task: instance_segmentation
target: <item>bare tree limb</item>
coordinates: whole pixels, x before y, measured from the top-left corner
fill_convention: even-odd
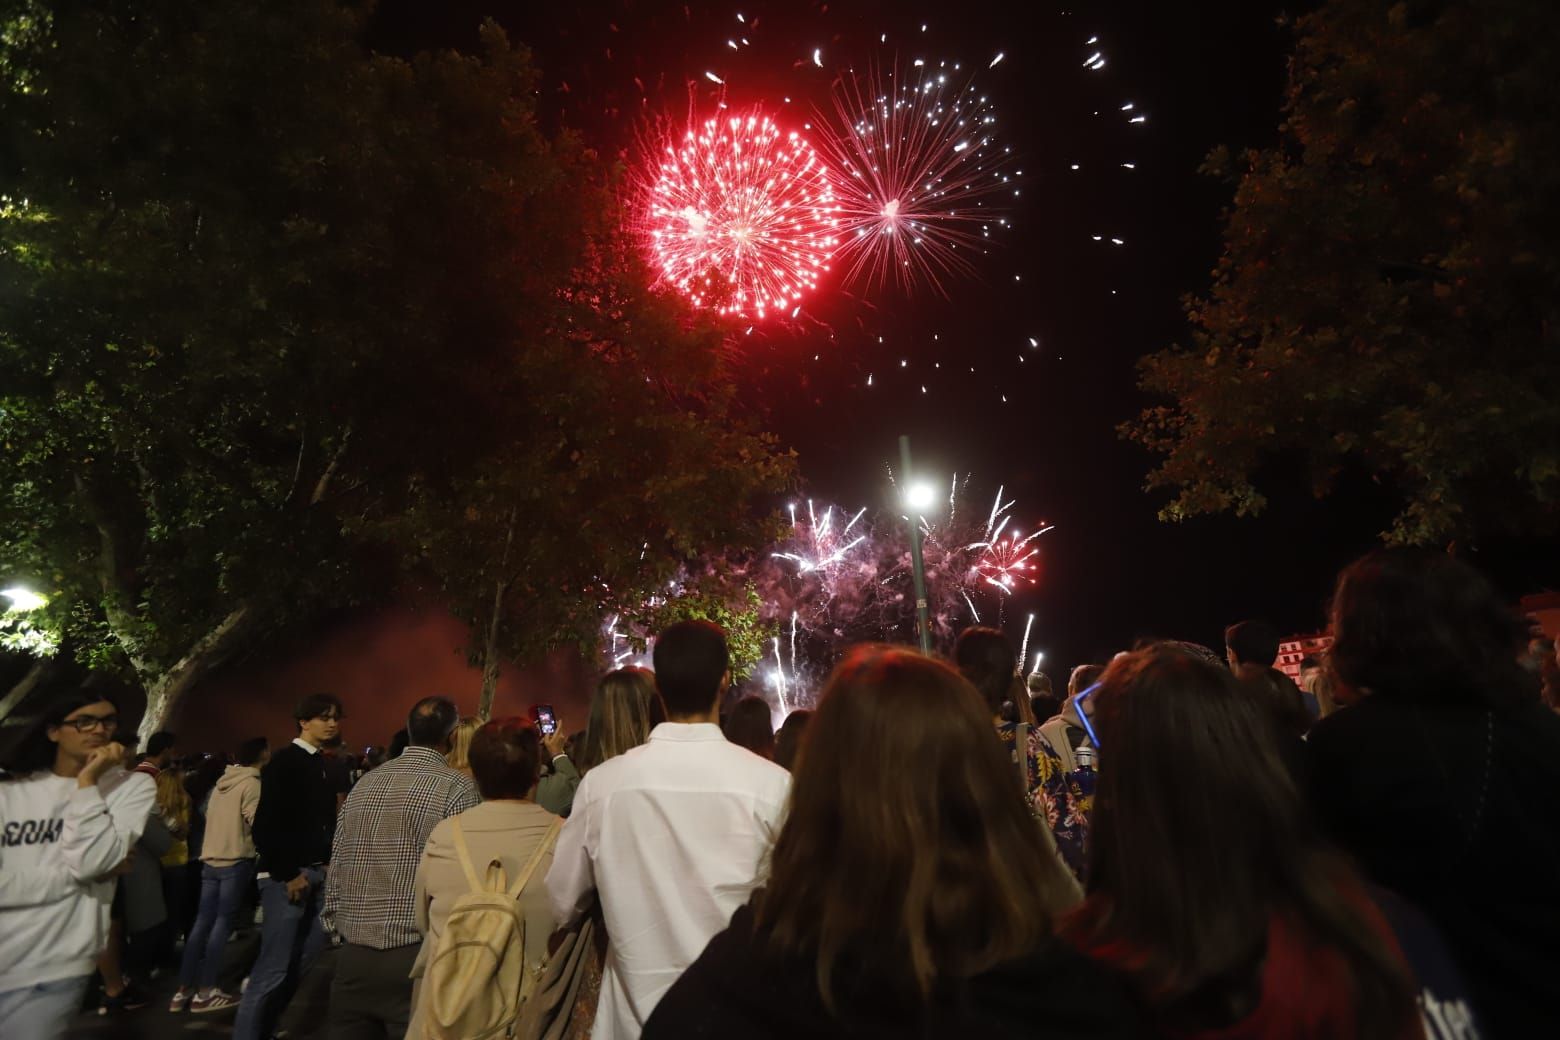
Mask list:
[[[324,498],[328,492],[332,480],[337,472],[341,462],[349,445],[353,430],[349,426],[345,431],[339,444],[329,463],[317,482],[309,502],[311,506],[318,505]]]

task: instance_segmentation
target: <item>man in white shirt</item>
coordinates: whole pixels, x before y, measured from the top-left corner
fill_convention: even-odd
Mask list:
[[[707,621],[675,624],[660,635],[653,652],[656,677],[669,721],[656,726],[647,742],[588,771],[576,792],[571,815],[558,840],[547,886],[555,915],[562,924],[579,918],[598,894],[610,940],[592,1040],[636,1040],[655,1005],[752,892],[780,826],[789,789],[789,774],[779,766],[726,741],[718,725],[718,703],[731,678],[724,631]]]

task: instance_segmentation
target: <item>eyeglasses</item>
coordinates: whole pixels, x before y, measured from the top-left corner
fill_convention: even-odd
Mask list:
[[[112,732],[117,729],[120,718],[116,715],[97,716],[89,715],[84,715],[63,720],[61,724],[71,726],[79,733],[86,733],[100,728],[105,732]]]
[[[1084,709],[1084,702],[1093,696],[1103,685],[1103,680],[1093,684],[1077,695],[1075,699],[1078,715],[1089,738],[1096,748],[1101,747],[1100,742],[1088,713]]]

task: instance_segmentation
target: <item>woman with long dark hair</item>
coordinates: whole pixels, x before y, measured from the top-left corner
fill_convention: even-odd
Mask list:
[[[970,684],[941,662],[900,650],[868,647],[854,652],[834,673],[808,726],[808,747],[797,763],[789,809],[763,886],[662,999],[643,1032],[644,1039],[726,1038],[1135,1036],[1130,1002],[1122,987],[1053,937],[1052,921],[1072,900],[1069,880],[1024,805],[1009,762],[993,735],[990,708]]]
[[[1223,668],[1168,646],[1154,646],[1119,658],[1108,667],[1090,709],[1101,750],[1101,768],[1092,824],[1091,867],[1086,901],[1065,923],[1063,931],[1077,946],[1129,979],[1161,1032],[1184,1037],[1400,1038],[1419,1035],[1411,978],[1361,880],[1315,831],[1278,747],[1276,731],[1262,705]]]
[[[1371,879],[1416,902],[1445,934],[1470,985],[1482,1023],[1490,1036],[1560,1036],[1560,884],[1560,718],[1540,705],[1536,677],[1520,663],[1527,644],[1527,624],[1476,570],[1444,553],[1394,551],[1371,554],[1341,573],[1333,601],[1330,662],[1339,682],[1358,702],[1319,721],[1308,739],[1313,805],[1331,836],[1356,858]]]
[[[6,1035],[47,1040],[61,1035],[80,1002],[99,953],[107,943],[115,876],[124,866],[152,811],[156,791],[150,777],[124,771],[125,748],[115,741],[119,719],[117,705],[97,691],[78,690],[55,700],[17,749],[17,757],[6,765],[11,778],[0,784],[0,998],[0,1024]]]

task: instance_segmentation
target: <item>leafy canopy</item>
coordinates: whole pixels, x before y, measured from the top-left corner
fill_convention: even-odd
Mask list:
[[[1476,532],[1553,532],[1560,517],[1560,146],[1560,111],[1554,103],[1553,41],[1560,38],[1560,6],[1513,0],[1428,0],[1384,6],[1369,0],[1332,0],[1299,21],[1279,144],[1237,157],[1218,149],[1206,169],[1238,181],[1212,288],[1185,305],[1192,327],[1191,343],[1143,359],[1139,385],[1169,403],[1146,409],[1123,433],[1163,456],[1147,486],[1177,493],[1161,515],[1174,520],[1228,510],[1247,516],[1265,508],[1258,472],[1270,460],[1302,458],[1315,493],[1324,496],[1347,467],[1358,467],[1401,492],[1402,508],[1385,537],[1394,542],[1433,543]]]

